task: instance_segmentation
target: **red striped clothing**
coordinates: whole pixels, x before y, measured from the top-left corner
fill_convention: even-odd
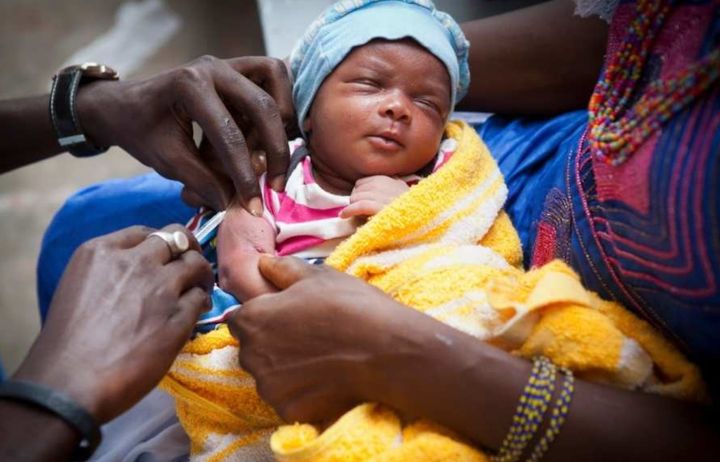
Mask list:
[[[260,179],[263,192],[264,217],[276,231],[276,250],[279,255],[293,255],[303,258],[318,258],[328,256],[339,242],[354,232],[356,227],[356,220],[339,218],[338,213],[349,204],[349,196],[336,195],[323,190],[314,179],[310,156],[306,156],[289,175],[283,192],[276,192],[265,182],[265,175]],[[447,162],[456,148],[455,140],[447,139],[441,143],[432,171],[434,172]],[[304,144],[303,138],[299,138],[290,142],[290,152],[292,153]],[[411,175],[401,178],[411,185],[417,183],[422,177],[418,175]]]

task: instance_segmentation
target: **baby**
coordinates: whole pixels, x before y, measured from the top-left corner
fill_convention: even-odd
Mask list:
[[[443,143],[443,131],[455,103],[466,91],[469,81],[467,58],[468,44],[457,24],[449,16],[434,9],[428,1],[376,1],[340,3],[328,14],[337,16],[326,26],[322,18],[312,25],[290,57],[291,70],[294,77],[293,97],[303,138],[290,142],[292,157],[285,190],[280,193],[273,191],[262,178],[264,215],[256,218],[240,207],[229,209],[218,235],[219,285],[242,301],[274,289],[259,274],[257,263],[260,254],[267,253],[315,259],[327,257],[337,244],[355,231],[358,217],[372,216],[408,189],[409,185],[439,168],[452,154],[453,140]]]
[[[327,265],[370,283],[404,305],[424,313],[467,334],[529,360],[542,355],[581,378],[688,399],[703,400],[704,388],[698,370],[648,326],[617,305],[586,291],[573,271],[559,260],[530,271],[523,271],[520,241],[503,207],[508,191],[497,164],[473,127],[447,118],[468,85],[467,43],[455,22],[423,0],[358,0],[336,4],[314,23],[292,55],[293,95],[304,139],[291,142],[290,172],[285,190],[278,194],[263,183],[264,217],[255,217],[239,207],[229,210],[218,234],[219,284],[242,301],[273,289],[258,272],[257,261],[262,252],[325,259]],[[403,421],[390,409],[368,403],[356,406],[326,429],[306,424],[281,426],[280,418],[258,397],[253,379],[238,366],[239,345],[224,325],[194,338],[184,347],[162,384],[176,399],[178,417],[190,437],[193,458],[204,460],[263,460],[260,454],[287,462],[354,460],[487,460],[480,450],[429,421]],[[217,290],[212,303],[232,308],[235,299],[225,305]],[[373,216],[357,230],[353,218]],[[572,385],[572,375],[566,374],[565,383]]]

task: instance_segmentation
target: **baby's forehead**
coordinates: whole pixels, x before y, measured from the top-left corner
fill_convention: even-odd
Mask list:
[[[337,65],[336,70],[341,67],[353,70],[366,69],[382,73],[391,73],[403,68],[415,68],[422,74],[413,74],[413,80],[420,82],[437,80],[437,84],[442,86],[447,92],[451,92],[451,80],[449,72],[445,64],[429,50],[410,37],[397,40],[376,39],[353,48],[343,60]]]
[[[450,80],[449,99],[451,108],[466,92],[469,82],[469,68],[467,60],[469,44],[457,22],[449,15],[437,10],[431,2],[426,0],[344,0],[328,8],[311,24],[293,50],[290,59],[290,68],[294,79],[293,96],[298,122],[302,124],[320,87],[355,47],[378,38],[394,40],[410,37],[420,43],[444,64]],[[423,69],[417,73],[417,79],[422,79],[426,73]]]
[[[404,37],[399,39],[376,38],[352,48],[345,59],[350,56],[359,52],[363,52],[367,54],[381,52],[384,50],[397,50],[397,55],[407,55],[418,54],[430,56],[442,64],[442,62],[438,57],[412,37]]]

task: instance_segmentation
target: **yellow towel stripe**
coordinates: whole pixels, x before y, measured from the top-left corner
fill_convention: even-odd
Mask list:
[[[461,331],[522,357],[546,356],[559,365],[570,367],[580,378],[701,401],[707,397],[699,371],[652,328],[616,304],[602,300],[582,287],[578,277],[566,264],[556,261],[528,272],[522,270],[522,250],[518,236],[507,214],[501,210],[508,193],[498,166],[473,129],[462,122],[450,122],[445,133],[458,142],[454,155],[441,169],[408,190],[337,247],[326,263],[376,286],[402,304],[425,313]],[[212,461],[234,460],[252,452],[281,421],[258,396],[252,378],[239,368],[237,356],[239,346],[225,326],[189,342],[161,385],[176,397],[178,417],[191,439],[192,458]],[[455,461],[481,462],[487,459],[480,450],[438,425],[425,421],[402,425],[397,415],[385,407],[374,404],[360,404],[323,431],[309,424],[284,425],[272,434],[269,444],[278,460],[289,462],[356,462]]]

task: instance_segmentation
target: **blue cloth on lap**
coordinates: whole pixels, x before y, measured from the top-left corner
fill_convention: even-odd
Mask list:
[[[37,269],[37,290],[41,318],[44,322],[53,295],[66,266],[75,249],[86,241],[133,225],[142,225],[159,228],[172,223],[185,223],[197,211],[184,204],[180,198],[181,187],[180,183],[168,180],[154,173],[131,178],[106,181],[84,188],[69,198],[52,220],[43,238]]]
[[[522,243],[525,266],[529,265],[537,229],[537,224],[543,211],[544,199],[552,188],[563,188],[566,171],[567,153],[576,148],[587,122],[587,110],[571,112],[551,118],[508,118],[493,116],[484,123],[476,127],[480,136],[485,142],[504,176],[509,191],[505,208],[519,234]]]

